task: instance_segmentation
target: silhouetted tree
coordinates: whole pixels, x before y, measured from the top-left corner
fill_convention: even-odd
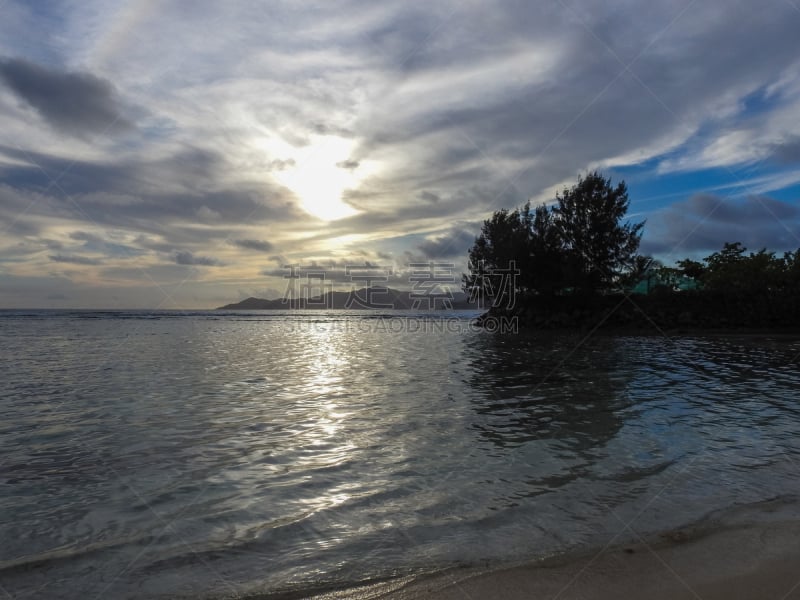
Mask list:
[[[504,289],[508,281],[508,271],[515,268],[526,272],[526,277],[514,278],[515,291],[527,291],[529,275],[529,251],[532,221],[529,204],[510,212],[506,209],[497,210],[491,218],[484,221],[480,234],[469,251],[469,274],[463,275],[463,288],[474,297],[493,298],[511,291]]]
[[[744,281],[740,281],[742,273],[740,263],[746,260],[746,248],[739,242],[725,243],[721,251],[715,252],[703,259],[706,264],[706,271],[702,277],[706,288],[713,291],[731,291],[743,288]]]
[[[785,252],[783,257],[784,271],[783,275],[784,279],[784,287],[787,291],[800,292],[800,249],[795,252]]]
[[[588,293],[611,290],[618,287],[626,269],[638,249],[644,222],[636,223],[623,222],[629,203],[626,184],[622,181],[615,187],[598,173],[594,172],[580,179],[576,185],[564,191],[556,197],[558,204],[553,210],[555,223],[563,245],[565,264],[565,285],[577,291]]]
[[[621,281],[623,287],[631,289],[635,287],[643,281],[646,281],[646,292],[649,293],[654,280],[658,277],[658,270],[664,266],[652,257],[643,255],[633,256],[626,273],[622,276]]]
[[[746,249],[740,242],[725,243],[722,250],[714,253],[704,259],[707,266],[703,278],[706,288],[712,291],[769,294],[787,289],[789,274],[794,256],[790,253],[785,254],[783,258],[778,258],[775,253],[762,249],[755,253],[746,254]]]
[[[643,224],[622,223],[628,206],[627,188],[623,182],[615,187],[595,172],[579,180],[577,185],[556,196],[558,205],[550,209],[544,203],[531,212],[530,204],[510,212],[505,209],[497,211],[484,222],[480,234],[469,251],[469,273],[463,276],[463,288],[474,295],[477,290],[485,296],[495,296],[502,292],[504,272],[513,267],[519,270],[515,292],[549,295],[576,291],[587,292],[606,291],[621,285],[638,247]]]
[[[528,264],[530,271],[530,279],[529,284],[531,291],[541,294],[551,295],[556,293],[563,287],[564,255],[564,248],[559,229],[556,225],[553,212],[546,205],[542,204],[536,208],[531,224],[532,228],[528,251],[529,253]]]
[[[687,258],[676,262],[677,268],[680,274],[695,281],[698,284],[700,284],[707,270],[706,266],[699,262]]]

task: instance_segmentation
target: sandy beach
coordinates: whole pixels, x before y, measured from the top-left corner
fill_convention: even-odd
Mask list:
[[[487,571],[451,570],[427,578],[395,580],[353,589],[334,591],[315,596],[315,600],[354,598],[361,600],[383,599],[390,600],[539,599],[560,600],[636,598],[659,600],[739,600],[800,598],[800,507],[795,499],[779,499],[711,515],[695,525],[639,539],[637,543],[611,546],[583,554],[549,558],[545,560]]]

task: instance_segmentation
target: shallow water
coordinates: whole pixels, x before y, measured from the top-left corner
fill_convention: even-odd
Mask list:
[[[469,326],[471,314],[422,315],[324,312],[306,314],[194,312],[1,311],[0,318],[0,584],[12,597],[101,598],[209,597],[352,583],[379,577],[534,557],[683,524],[719,508],[800,492],[799,339],[775,337],[591,337],[486,333]]]

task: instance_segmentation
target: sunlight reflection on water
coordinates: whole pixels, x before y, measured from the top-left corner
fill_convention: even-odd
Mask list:
[[[593,337],[580,346],[578,336],[490,335],[466,327],[424,332],[382,327],[376,316],[340,313],[297,315],[194,313],[103,315],[49,313],[35,318],[0,313],[0,392],[4,409],[0,471],[0,579],[11,594],[134,597],[302,588],[325,582],[341,583],[486,560],[506,561],[607,541],[630,518],[641,532],[681,524],[718,507],[800,491],[796,473],[800,427],[797,358],[800,342],[791,338],[689,337],[670,341],[657,337]]]

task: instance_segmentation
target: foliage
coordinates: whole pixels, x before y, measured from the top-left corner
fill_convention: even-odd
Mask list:
[[[515,292],[551,295],[575,292],[589,293],[605,292],[619,287],[628,278],[631,263],[635,261],[643,224],[623,222],[629,203],[625,182],[612,187],[611,182],[595,172],[579,180],[576,185],[556,195],[556,203],[552,208],[542,204],[531,211],[530,204],[510,212],[505,209],[497,211],[484,222],[480,234],[469,251],[469,273],[463,276],[463,288],[471,293],[477,290],[496,297],[500,292],[502,274],[513,266],[519,269]]]
[[[463,288],[480,296],[497,297],[508,292],[504,290],[504,278],[508,277],[509,270],[517,268],[526,273],[525,278],[518,278],[516,282],[521,290],[527,289],[531,277],[529,268],[530,262],[528,249],[531,232],[532,220],[529,204],[522,208],[510,212],[504,209],[495,212],[490,219],[484,221],[480,234],[469,252],[469,273],[463,276]]]
[[[623,287],[630,289],[635,287],[643,281],[646,283],[646,290],[648,294],[655,281],[660,282],[659,273],[663,266],[661,263],[650,256],[637,255],[632,258],[627,272],[622,276],[621,281]]]
[[[469,273],[463,276],[463,288],[470,292],[479,291],[484,297],[501,298],[506,294],[517,293],[540,298],[569,295],[591,296],[617,290],[642,291],[646,293],[672,294],[693,290],[717,304],[723,298],[737,297],[748,307],[761,300],[800,296],[800,249],[779,256],[765,249],[750,253],[740,242],[725,243],[721,249],[699,261],[688,258],[676,262],[674,267],[668,267],[651,257],[637,254],[644,222],[632,223],[624,220],[629,204],[627,189],[624,182],[612,187],[610,180],[595,172],[579,180],[576,185],[557,194],[554,206],[541,205],[532,210],[529,204],[513,211],[499,210],[483,223],[480,234],[469,251]],[[514,282],[514,289],[506,288],[509,282]]]
[[[765,249],[748,253],[746,248],[738,242],[724,244],[721,250],[706,257],[700,262],[688,258],[676,262],[676,268],[663,267],[657,271],[657,277],[662,282],[676,287],[681,280],[692,282],[693,288],[705,291],[710,297],[715,294],[762,296],[800,292],[800,252],[787,252],[781,257]]]
[[[701,281],[706,271],[706,266],[699,262],[687,258],[676,262],[678,272],[683,276],[696,281]]]
[[[535,209],[528,249],[528,262],[527,267],[531,275],[530,280],[526,280],[529,291],[552,295],[563,285],[563,242],[552,211],[544,205],[540,205]]]
[[[706,266],[700,278],[705,289],[711,291],[768,294],[791,288],[796,279],[796,271],[792,272],[795,256],[789,252],[781,258],[777,257],[774,252],[767,252],[765,248],[746,256],[746,248],[740,243],[735,243],[725,243],[721,251],[712,254],[704,259]]]
[[[638,248],[644,223],[622,223],[629,205],[626,183],[621,182],[615,187],[598,173],[593,172],[578,181],[576,185],[556,196],[558,204],[553,210],[556,224],[565,251],[567,287],[588,293],[611,290],[616,287],[635,255]]]

